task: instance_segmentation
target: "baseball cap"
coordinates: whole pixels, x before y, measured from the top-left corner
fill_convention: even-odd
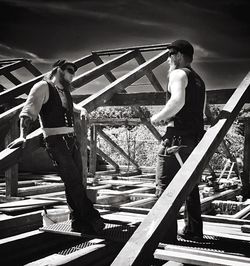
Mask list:
[[[166,47],[168,48],[172,48],[177,49],[175,50],[182,52],[180,53],[185,54],[191,57],[192,58],[193,58],[194,50],[193,46],[187,41],[185,40],[177,40],[173,42]]]
[[[62,59],[60,59],[56,61],[53,65],[53,67],[59,67],[63,70],[69,65],[73,67],[75,72],[76,72],[78,68],[75,63]]]

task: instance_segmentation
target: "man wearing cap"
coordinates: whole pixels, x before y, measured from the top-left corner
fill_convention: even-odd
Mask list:
[[[186,160],[202,137],[204,132],[204,125],[203,116],[205,101],[205,84],[201,78],[191,67],[191,63],[193,59],[194,50],[192,45],[187,40],[177,40],[168,45],[169,55],[167,61],[169,68],[167,94],[168,101],[162,110],[151,117],[151,122],[156,125],[167,124],[166,130],[158,156],[156,172],[156,195],[159,197],[172,180],[184,161]],[[203,235],[199,191],[197,184],[186,199],[185,204],[185,226],[181,233],[183,237],[195,239],[201,239]],[[182,161],[180,162],[174,154],[169,152],[171,146],[176,146],[183,147],[178,151]],[[177,224],[175,223],[171,232],[175,232],[175,236],[168,234],[168,238],[170,242],[176,241],[177,229]]]
[[[65,185],[65,190],[67,202],[71,210],[72,222],[72,229],[77,231],[86,232],[99,232],[103,229],[105,225],[98,211],[94,208],[92,202],[87,198],[86,191],[82,183],[82,165],[79,145],[74,132],[74,120],[73,111],[79,112],[81,118],[87,115],[86,110],[74,104],[70,93],[72,80],[78,67],[73,63],[65,60],[59,60],[53,66],[54,68],[48,77],[45,78],[34,85],[29,94],[20,115],[20,137],[10,144],[8,148],[15,148],[20,146],[24,147],[26,142],[26,137],[29,132],[29,128],[32,121],[35,121],[38,116],[44,139],[46,149],[56,168],[61,178]]]

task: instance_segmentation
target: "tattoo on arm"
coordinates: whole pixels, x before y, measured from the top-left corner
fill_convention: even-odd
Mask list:
[[[22,118],[21,116],[20,123],[20,128],[21,134],[25,139],[27,135],[28,135],[31,122],[31,118],[27,116],[23,116]]]

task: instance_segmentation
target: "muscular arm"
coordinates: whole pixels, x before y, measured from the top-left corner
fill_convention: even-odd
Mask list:
[[[169,82],[168,89],[171,94],[171,96],[162,110],[158,113],[152,116],[151,121],[153,123],[158,123],[161,121],[166,121],[170,119],[174,116],[181,110],[185,103],[185,89],[187,85],[188,81],[187,77],[184,71],[180,69],[179,69],[172,71],[169,77]]]

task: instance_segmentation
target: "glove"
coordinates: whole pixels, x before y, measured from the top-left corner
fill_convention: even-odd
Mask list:
[[[26,144],[26,139],[22,137],[20,137],[18,138],[12,142],[7,146],[7,148],[12,149],[21,147],[24,148]]]

